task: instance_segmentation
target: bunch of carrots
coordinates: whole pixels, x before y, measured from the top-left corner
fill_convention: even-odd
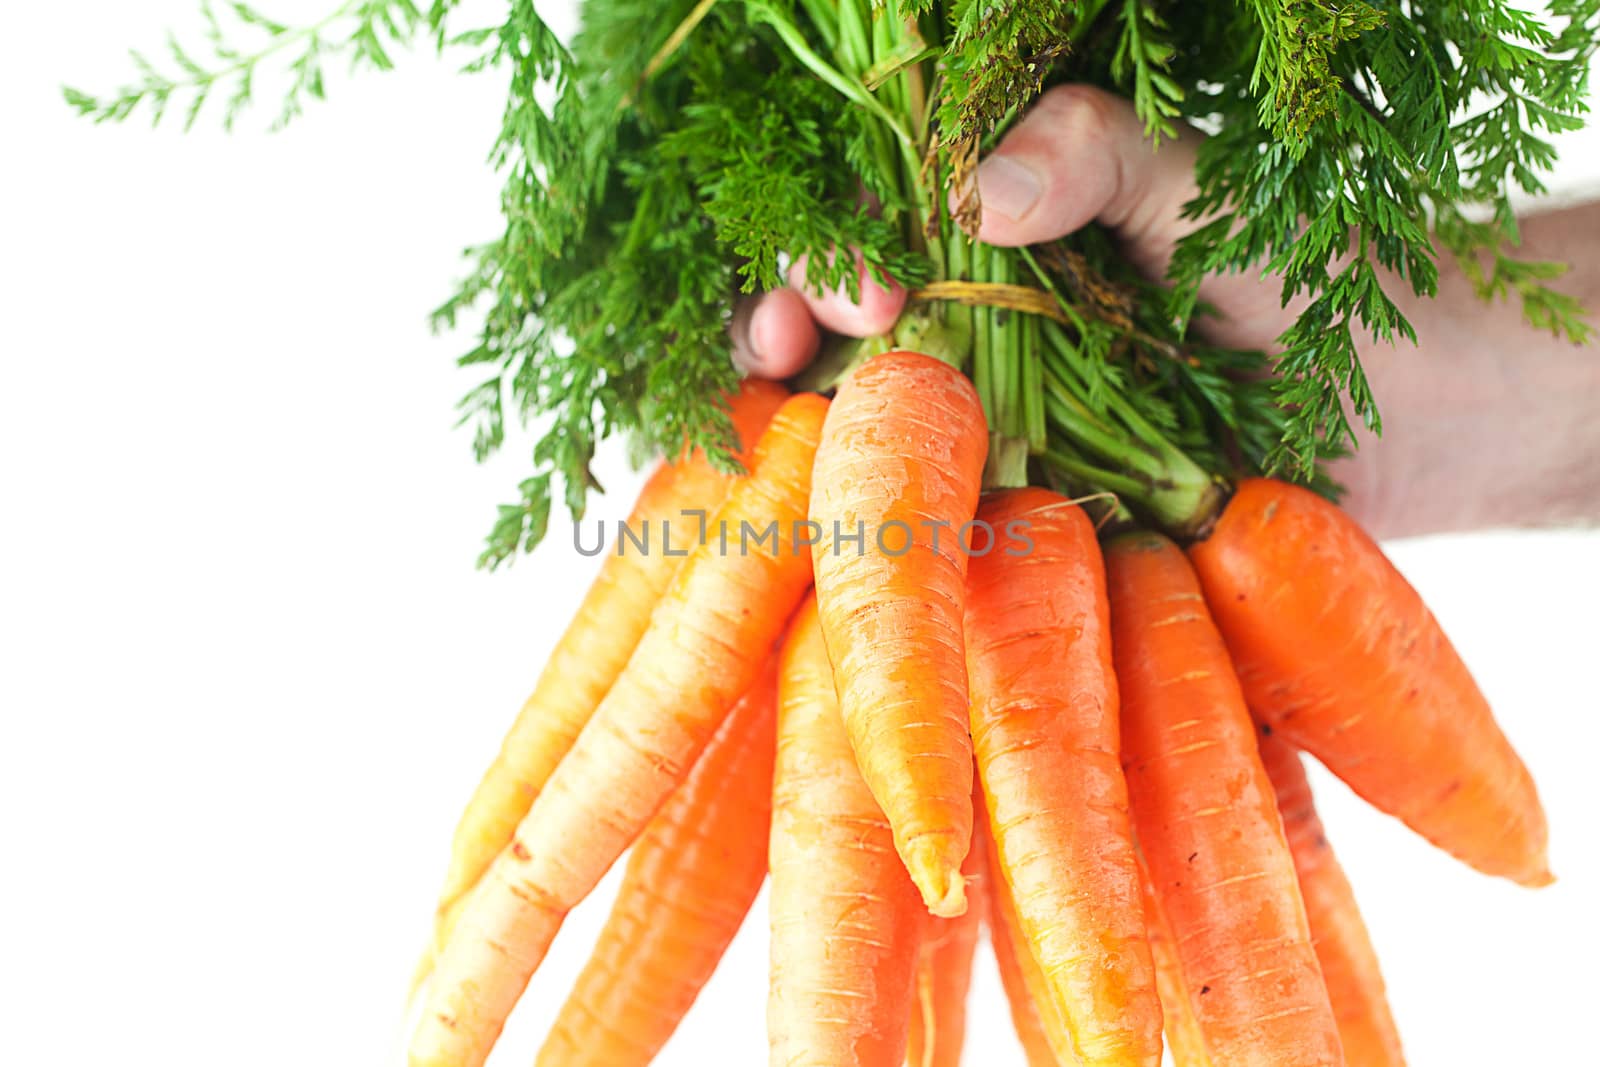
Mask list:
[[[541,1067],[646,1065],[674,1031],[770,876],[771,966],[768,1017],[772,1064],[787,1067],[943,1067],[959,1062],[969,973],[981,924],[987,926],[1030,1066],[1155,1067],[1167,1042],[1179,1067],[1387,1067],[1404,1061],[1371,942],[1313,807],[1300,753],[1310,753],[1370,802],[1477,869],[1534,887],[1549,882],[1544,816],[1532,781],[1438,623],[1377,546],[1333,505],[1306,489],[1258,478],[1227,487],[1202,536],[1183,547],[1156,531],[1122,528],[1105,540],[1083,504],[1039,487],[981,491],[991,434],[972,383],[940,359],[900,350],[866,360],[828,398],[751,380],[730,401],[745,473],[726,475],[697,453],[660,465],[643,489],[629,525],[656,525],[704,508],[712,534],[686,555],[621,551],[609,557],[460,821],[431,946],[418,973],[411,1067],[479,1066],[567,916],[631,845],[623,886],[595,950],[538,1057]],[[730,551],[714,531],[775,525],[779,535]],[[815,532],[864,529],[868,537],[845,545]]]

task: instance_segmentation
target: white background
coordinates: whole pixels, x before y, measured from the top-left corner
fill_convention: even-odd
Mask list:
[[[265,136],[260,112],[236,135],[89,127],[58,102],[59,82],[104,88],[125,74],[124,44],[158,46],[163,26],[195,26],[190,0],[11,5],[0,50],[0,368],[0,821],[0,1003],[5,1003],[7,1064],[376,1065],[394,1063],[400,1004],[458,811],[593,571],[559,521],[541,553],[498,576],[471,569],[481,535],[523,471],[519,457],[475,468],[450,405],[473,381],[451,365],[466,338],[430,338],[423,316],[456,276],[458,247],[495,232],[497,181],[482,164],[503,98],[495,80],[461,78],[428,54],[406,57],[399,73],[334,81],[335,99],[283,135]],[[1424,1067],[1590,1061],[1600,873],[1594,842],[1600,533],[1482,534],[1391,546],[1467,657],[1541,784],[1551,817],[1558,886],[1536,894],[1472,874],[1319,776],[1321,805],[1380,948],[1413,1064]],[[763,1062],[764,912],[760,906],[661,1063]],[[524,1001],[495,1063],[527,1064],[603,917],[607,892],[578,911]],[[970,1064],[1019,1063],[988,957],[979,960]],[[635,482],[615,451],[602,455],[603,517],[625,514]],[[1580,188],[1600,171],[1596,137],[1570,144],[1559,184]],[[286,17],[320,11],[315,0],[274,8]]]

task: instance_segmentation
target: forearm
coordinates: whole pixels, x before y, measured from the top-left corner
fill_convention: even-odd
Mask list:
[[[1382,437],[1358,429],[1358,454],[1330,466],[1347,488],[1346,507],[1380,538],[1497,526],[1531,526],[1600,522],[1600,344],[1574,345],[1526,325],[1518,298],[1483,303],[1452,258],[1441,259],[1438,297],[1421,299],[1399,278],[1386,285],[1418,332],[1418,343],[1383,344],[1368,338],[1358,348],[1384,422]],[[1194,224],[1181,221],[1179,207],[1192,196],[1193,140],[1187,139],[1143,161],[1141,182],[1130,183],[1122,209],[1114,199],[1102,219],[1123,234],[1128,252],[1152,276],[1164,275],[1173,241]],[[1592,314],[1600,311],[1600,201],[1523,219],[1523,256],[1571,265],[1552,287],[1577,297]],[[1202,287],[1201,298],[1224,313],[1198,324],[1212,341],[1243,347],[1267,346],[1295,321],[1305,301],[1281,306],[1279,285],[1254,271],[1209,278]]]
[[[1575,524],[1600,520],[1600,344],[1578,346],[1527,326],[1516,298],[1483,304],[1453,260],[1442,261],[1438,299],[1419,299],[1397,284],[1396,297],[1418,332],[1418,346],[1365,343],[1361,356],[1385,422],[1382,438],[1360,433],[1361,457],[1336,464],[1333,471],[1348,487],[1347,505],[1380,537],[1488,527]],[[1578,298],[1593,315],[1600,307],[1600,202],[1527,217],[1522,224],[1525,256],[1570,264],[1570,270],[1552,286]]]

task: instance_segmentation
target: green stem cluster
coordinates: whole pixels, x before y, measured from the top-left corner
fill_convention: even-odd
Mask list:
[[[580,32],[564,43],[538,15],[539,0],[506,0],[495,24],[462,28],[471,6],[448,0],[330,0],[327,16],[299,29],[267,19],[245,0],[201,0],[208,51],[198,60],[172,39],[166,72],[136,56],[137,80],[105,98],[67,89],[66,100],[83,115],[110,122],[184,103],[191,122],[210,96],[226,96],[225,125],[251,100],[258,70],[288,81],[280,124],[323,93],[323,65],[337,54],[376,71],[390,67],[389,50],[425,35],[475,69],[505,73],[508,97],[490,161],[503,173],[503,231],[470,251],[468,274],[434,316],[438,325],[479,324],[461,363],[483,375],[460,404],[480,460],[505,444],[508,418],[535,430],[530,470],[496,523],[482,561],[491,568],[538,544],[554,498],[581,514],[599,440],[623,432],[657,452],[693,446],[730,469],[732,427],[723,399],[736,380],[727,325],[731,295],[784,285],[787,258],[805,256],[809,285],[858,291],[853,248],[873,278],[929,287],[885,337],[835,343],[806,381],[825,388],[857,361],[893,346],[916,348],[970,371],[994,432],[987,482],[994,487],[1037,481],[1077,493],[1117,493],[1120,513],[1185,534],[1203,529],[1228,479],[1281,471],[1320,484],[1317,464],[1352,443],[1349,416],[1379,426],[1358,356],[1358,333],[1388,340],[1415,337],[1377,272],[1433,295],[1440,250],[1466,265],[1484,296],[1513,295],[1534,324],[1580,342],[1588,334],[1579,307],[1545,285],[1559,268],[1517,259],[1512,189],[1535,193],[1557,153],[1548,136],[1583,125],[1589,63],[1600,44],[1600,0],[1547,0],[1548,18],[1509,0],[1417,5],[1396,0],[1296,0],[1293,4],[1106,0],[582,0]],[[1190,121],[1212,132],[1198,149],[1192,231],[1176,246],[1166,284],[1151,284],[1095,226],[1035,250],[984,247],[966,233],[978,215],[970,173],[1046,86],[1071,81],[1122,91],[1154,140]],[[1251,269],[1271,273],[1304,309],[1267,354],[1204,344],[1186,332],[1204,278]]]
[[[887,338],[837,347],[809,384],[828,385],[858,360],[894,345],[923,351],[969,370],[992,431],[984,485],[995,489],[1029,484],[1031,467],[1039,466],[1085,491],[1110,490],[1165,527],[1180,532],[1196,532],[1212,519],[1220,496],[1215,482],[1128,404],[1119,402],[1099,414],[1089,402],[1087,380],[1073,369],[1080,356],[1063,326],[1040,317],[1003,307],[913,304]],[[809,69],[881,120],[892,136],[878,137],[879,163],[907,193],[904,223],[908,245],[927,249],[938,279],[1005,285],[1037,280],[1049,288],[1082,329],[1087,327],[1027,250],[990,246],[962,232],[936,199],[942,183],[930,142],[928,71],[918,57],[944,46],[938,21],[904,18],[894,0],[877,9],[867,0],[804,0],[803,6],[833,53],[831,64],[805,45],[801,30],[764,5],[756,9]],[[1105,3],[1087,3],[1072,33],[1079,39]],[[870,92],[863,87],[879,72],[898,63],[898,70]],[[915,132],[889,116],[910,116]]]

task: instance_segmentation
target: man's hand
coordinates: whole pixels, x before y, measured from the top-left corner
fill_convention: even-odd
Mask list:
[[[1357,456],[1334,465],[1333,474],[1349,488],[1345,506],[1376,535],[1383,537],[1501,525],[1540,525],[1600,521],[1600,352],[1593,344],[1580,349],[1528,328],[1515,303],[1482,304],[1454,263],[1442,263],[1438,298],[1422,301],[1400,280],[1389,291],[1420,334],[1418,349],[1365,342],[1360,353],[1388,429],[1380,440],[1364,433]],[[1062,86],[1045,93],[976,172],[983,211],[979,238],[999,246],[1051,241],[1096,220],[1117,234],[1128,257],[1153,279],[1163,277],[1176,242],[1196,223],[1181,218],[1181,206],[1194,195],[1193,168],[1200,135],[1191,131],[1154,149],[1127,101],[1093,87]],[[735,358],[752,374],[784,378],[804,367],[817,352],[820,328],[859,337],[887,331],[904,307],[905,292],[864,281],[860,305],[835,292],[822,297],[789,288],[742,304],[734,320]],[[1300,309],[1280,306],[1278,282],[1250,272],[1206,280],[1200,296],[1218,312],[1195,326],[1217,344],[1269,350]],[[1558,286],[1596,308],[1600,295],[1600,203],[1525,219],[1523,252],[1573,266]]]

